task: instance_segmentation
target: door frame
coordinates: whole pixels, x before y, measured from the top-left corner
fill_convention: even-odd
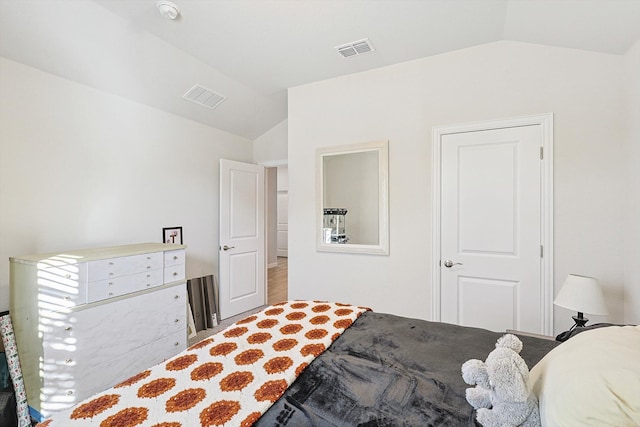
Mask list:
[[[441,276],[440,272],[441,252],[441,141],[443,135],[523,126],[540,125],[542,130],[541,155],[541,239],[542,245],[541,249],[542,311],[542,329],[546,335],[553,335],[553,112],[543,114],[442,126],[434,126],[432,130],[432,256],[431,260],[432,272],[432,321],[441,321]]]
[[[274,161],[266,161],[256,163],[262,166],[265,168],[265,265],[267,265],[267,270],[278,265],[269,265],[268,260],[269,235],[268,226],[268,213],[269,205],[268,192],[266,187],[267,183],[266,176],[266,168],[276,168],[279,166],[288,166],[288,160],[276,160]],[[268,278],[267,280],[267,292],[268,290]]]

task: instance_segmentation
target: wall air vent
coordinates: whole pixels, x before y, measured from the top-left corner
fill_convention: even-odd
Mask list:
[[[346,58],[376,51],[368,38],[360,40],[335,47],[340,55]]]
[[[213,109],[220,105],[224,101],[227,99],[225,96],[221,95],[210,90],[202,86],[198,85],[194,85],[192,88],[183,95],[183,98],[205,107]]]

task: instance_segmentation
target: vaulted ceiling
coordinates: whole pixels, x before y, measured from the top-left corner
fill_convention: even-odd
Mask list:
[[[181,13],[176,20],[164,19],[156,7],[157,0],[0,0],[0,55],[76,82],[142,103],[254,140],[287,117],[287,88],[312,82],[501,40],[519,41],[620,55],[625,53],[640,37],[640,0],[173,0]],[[227,98],[216,109],[209,109],[185,100],[182,96],[197,83]],[[344,58],[334,47],[368,37],[375,52]]]

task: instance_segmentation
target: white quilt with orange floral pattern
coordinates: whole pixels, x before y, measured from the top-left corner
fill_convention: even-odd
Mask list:
[[[64,411],[39,424],[38,427],[75,426],[122,427],[138,426],[161,427],[250,426],[275,402],[314,358],[320,354],[367,309],[346,304],[312,301],[290,301],[271,306],[190,347],[182,353]]]

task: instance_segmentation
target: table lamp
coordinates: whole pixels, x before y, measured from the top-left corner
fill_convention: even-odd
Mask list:
[[[568,331],[562,333],[555,338],[559,341],[563,341],[569,338],[572,331],[577,327],[584,327],[589,319],[584,317],[583,313],[588,313],[596,315],[607,315],[608,311],[597,279],[590,277],[573,274],[569,274],[566,279],[560,291],[554,301],[555,305],[572,310],[577,311],[577,316],[572,316],[575,323]]]

